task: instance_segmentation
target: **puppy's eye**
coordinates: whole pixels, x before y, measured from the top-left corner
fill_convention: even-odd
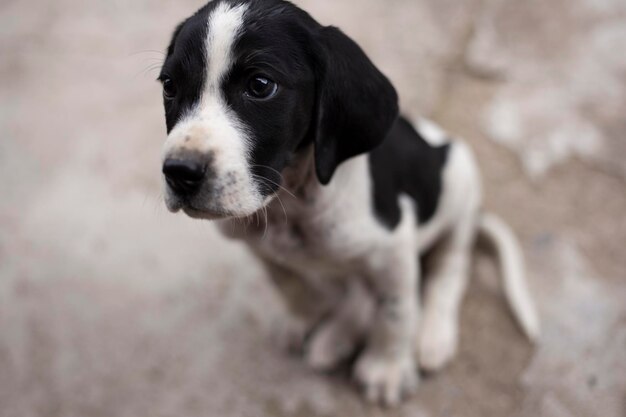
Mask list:
[[[253,76],[249,81],[245,93],[248,96],[257,99],[266,99],[270,98],[276,94],[278,86],[275,82],[263,76]]]
[[[170,100],[176,97],[177,91],[176,87],[171,79],[172,78],[164,78],[162,79],[163,89],[163,95],[165,99]]]

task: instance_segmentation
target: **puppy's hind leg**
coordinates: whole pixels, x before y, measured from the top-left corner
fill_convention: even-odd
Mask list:
[[[461,218],[435,252],[434,264],[427,278],[424,296],[424,307],[421,326],[418,336],[418,351],[420,368],[426,371],[436,371],[444,367],[456,354],[458,342],[460,305],[468,283],[471,253],[476,233],[477,210],[470,210]]]

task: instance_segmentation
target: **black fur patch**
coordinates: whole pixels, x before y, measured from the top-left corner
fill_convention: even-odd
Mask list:
[[[199,10],[193,15],[184,21],[176,28],[167,51],[167,55],[159,76],[159,80],[171,79],[177,91],[176,97],[170,100],[164,99],[165,114],[167,131],[169,133],[180,119],[185,112],[191,110],[199,101],[206,77],[207,67],[207,61],[204,51],[208,28],[207,22],[210,12],[215,8],[216,2],[211,2]]]
[[[370,153],[370,167],[373,183],[374,207],[375,213],[382,223],[391,229],[395,228],[401,219],[399,197],[401,193],[407,194],[415,200],[417,208],[417,214],[420,224],[427,221],[434,215],[441,194],[442,182],[442,171],[446,161],[449,149],[449,145],[434,147],[424,140],[405,118],[400,118],[392,128],[382,145]]]
[[[255,177],[263,194],[268,195],[277,190],[281,180],[280,173],[304,144],[311,142],[310,131],[315,111],[315,72],[310,47],[312,32],[320,26],[307,14],[289,3],[278,0],[259,0],[246,2],[248,7],[244,15],[243,30],[234,47],[234,66],[222,85],[222,90],[229,106],[248,129],[252,147],[249,158],[252,173]],[[275,96],[267,100],[251,100],[243,94],[251,77],[262,76],[277,83],[278,89]]]

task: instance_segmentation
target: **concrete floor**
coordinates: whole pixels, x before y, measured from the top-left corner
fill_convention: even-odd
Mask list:
[[[166,213],[159,191],[159,154],[165,133],[156,68],[175,24],[202,4],[193,0],[111,1],[44,0],[33,3],[5,0],[0,5],[0,219],[0,417],[53,416],[484,416],[580,416],[623,417],[626,413],[626,145],[626,54],[626,3],[622,0],[395,0],[391,1],[305,0],[297,2],[324,23],[338,25],[359,42],[399,88],[405,113],[430,116],[474,145],[485,177],[487,206],[507,219],[520,235],[527,257],[530,283],[539,305],[545,331],[536,349],[524,342],[506,310],[492,263],[485,255],[477,256],[471,286],[463,308],[461,347],[457,360],[441,374],[424,378],[415,399],[391,412],[363,404],[343,371],[331,376],[311,373],[299,360],[277,351],[269,338],[279,303],[259,266],[240,244],[223,240],[209,224]]]

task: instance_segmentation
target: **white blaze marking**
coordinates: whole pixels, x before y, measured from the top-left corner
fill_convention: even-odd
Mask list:
[[[230,69],[232,65],[232,47],[243,26],[243,15],[247,7],[244,4],[233,7],[225,3],[221,3],[210,15],[208,25],[208,32],[206,42],[206,54],[208,63],[206,84],[205,87],[205,94],[216,94],[219,90],[220,83],[225,75]]]
[[[228,106],[221,90],[221,83],[234,64],[232,49],[236,40],[243,28],[243,16],[248,6],[242,4],[235,7],[225,3],[220,3],[210,15],[208,21],[208,31],[205,46],[205,51],[207,59],[207,71],[204,89],[197,113],[201,120],[206,123],[210,123],[210,131],[206,138],[206,143],[211,149],[220,151],[220,158],[215,162],[225,170],[229,167],[233,170],[239,171],[247,177],[249,173],[247,159],[249,152],[248,139],[244,127],[241,122]],[[245,184],[250,188],[254,188],[248,177],[249,184]]]

